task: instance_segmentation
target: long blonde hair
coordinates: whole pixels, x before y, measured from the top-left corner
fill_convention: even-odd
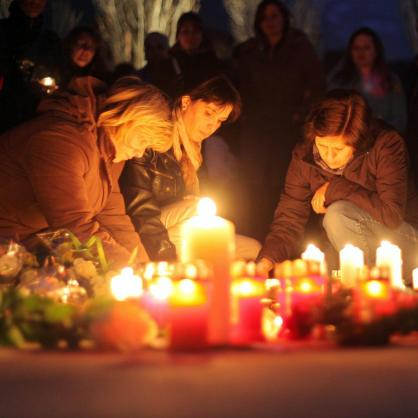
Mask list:
[[[202,163],[201,143],[191,140],[187,132],[182,115],[181,96],[176,101],[174,106],[172,115],[174,124],[173,137],[173,149],[175,157],[180,163],[183,177],[186,187],[187,193],[197,194],[199,191],[199,182],[197,173]],[[186,94],[193,101],[201,100],[207,103],[213,103],[220,106],[232,105],[232,110],[228,120],[235,121],[239,116],[241,108],[241,101],[239,93],[227,78],[223,76],[217,76],[199,85]]]
[[[119,79],[110,89],[99,117],[97,125],[103,128],[112,141],[134,148],[136,143],[141,142],[158,152],[166,152],[172,147],[172,129],[171,112],[168,100],[160,90],[153,86],[145,83],[136,76],[127,76]]]

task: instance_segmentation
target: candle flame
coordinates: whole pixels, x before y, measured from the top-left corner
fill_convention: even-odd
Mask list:
[[[367,281],[365,289],[367,294],[371,297],[379,298],[380,297],[385,297],[387,293],[387,289],[384,284],[376,280],[372,280],[368,282]]]
[[[302,253],[301,258],[305,260],[310,260],[314,261],[323,262],[325,258],[325,256],[323,252],[317,247],[313,244],[311,243],[309,244],[308,244],[306,249],[304,253]]]
[[[211,199],[207,197],[204,197],[199,200],[197,208],[197,212],[199,216],[207,217],[211,217],[216,215],[216,206],[215,202]]]
[[[46,87],[51,87],[55,85],[55,79],[49,76],[48,76],[39,80],[39,83]]]
[[[112,293],[116,300],[121,301],[131,298],[138,298],[141,296],[143,291],[142,286],[142,281],[140,277],[135,275],[132,268],[128,267],[122,269],[120,274],[112,278],[110,284]]]
[[[173,291],[173,284],[171,279],[167,277],[161,277],[154,282],[150,287],[150,292],[154,298],[161,301],[166,300],[170,297]]]
[[[191,295],[195,293],[196,291],[197,286],[195,282],[193,280],[189,279],[184,279],[179,282],[179,289],[182,294],[187,295]]]

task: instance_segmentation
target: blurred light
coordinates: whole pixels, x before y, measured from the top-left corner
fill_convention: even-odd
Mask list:
[[[197,207],[197,212],[199,216],[206,217],[212,217],[216,215],[216,206],[215,202],[211,199],[207,197],[204,197],[199,200]]]

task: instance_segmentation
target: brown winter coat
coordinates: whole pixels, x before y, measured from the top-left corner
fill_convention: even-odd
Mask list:
[[[368,212],[374,219],[390,228],[397,228],[404,220],[418,229],[418,200],[415,188],[408,176],[408,157],[404,140],[393,130],[378,122],[374,142],[368,151],[355,154],[340,176],[326,172],[313,162],[312,151],[312,144],[304,143],[295,147],[286,178],[284,191],[279,200],[269,234],[258,257],[264,257],[277,262],[297,256],[298,245],[302,237],[306,223],[312,210],[311,199],[318,188],[329,180],[329,185],[325,197],[325,207],[339,200],[349,201]]]
[[[104,84],[91,77],[76,79],[69,87],[69,91],[57,94],[45,100],[41,104],[36,118],[3,134],[0,138],[0,237],[18,239],[32,246],[34,234],[50,229],[67,228],[84,241],[94,234],[103,240],[108,257],[125,262],[130,253],[139,243],[139,238],[125,210],[124,202],[119,190],[118,179],[124,163],[112,164],[114,148],[110,141],[96,125],[96,119],[105,88]]]
[[[258,184],[281,186],[294,147],[299,137],[299,130],[305,112],[313,101],[317,99],[325,90],[325,79],[320,62],[312,45],[304,33],[296,29],[290,28],[281,41],[270,54],[262,39],[252,38],[238,46],[235,54],[236,76],[243,103],[243,111],[241,119],[240,154],[246,180]]]

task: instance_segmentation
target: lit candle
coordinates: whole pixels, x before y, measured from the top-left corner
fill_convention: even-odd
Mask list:
[[[418,291],[418,268],[415,268],[413,271],[413,289],[416,291]]]
[[[135,275],[132,268],[128,267],[122,269],[120,274],[112,278],[110,284],[112,293],[116,300],[121,301],[131,298],[138,298],[142,295],[143,291],[142,280],[139,276]]]
[[[169,309],[168,305],[168,301],[173,292],[173,283],[171,278],[162,276],[164,277],[159,277],[152,281],[152,282],[141,298],[141,304],[149,313],[156,322],[160,328],[165,328],[168,324],[168,313]]]
[[[385,267],[389,269],[389,276],[391,284],[394,287],[402,289],[405,287],[402,278],[402,262],[401,251],[398,246],[394,245],[387,241],[382,241],[381,246],[377,248],[376,253],[376,265],[379,267]]]
[[[202,283],[191,279],[182,279],[174,284],[173,292],[170,298],[170,347],[175,350],[180,350],[201,349],[207,347],[208,343],[208,317],[209,313],[207,289]]]
[[[325,254],[318,248],[313,244],[308,244],[306,250],[302,253],[301,258],[306,261],[313,261],[319,263],[320,269],[320,273],[322,274],[326,274]]]
[[[374,320],[380,317],[393,314],[396,310],[396,306],[393,300],[393,294],[390,285],[387,281],[374,279],[361,283],[359,287],[353,290],[353,303],[355,318],[362,323],[366,323]]]
[[[216,205],[212,200],[205,198],[200,200],[198,207],[198,215],[185,222],[182,229],[182,250],[181,254],[183,262],[192,262],[201,258],[213,267],[213,282],[209,318],[209,340],[211,344],[222,345],[228,342],[230,323],[230,288],[231,282],[230,267],[235,251],[235,229],[232,223],[216,215]]]
[[[262,325],[262,316],[263,306],[260,299],[266,294],[264,280],[259,280],[247,278],[242,278],[233,282],[232,287],[232,295],[233,299],[231,320],[232,324],[231,333],[231,342],[239,344],[245,344],[263,340]]]
[[[361,269],[364,265],[364,257],[363,253],[359,248],[354,246],[348,243],[339,253],[340,260],[341,280],[342,284],[348,287],[354,287],[358,280],[359,273]]]

